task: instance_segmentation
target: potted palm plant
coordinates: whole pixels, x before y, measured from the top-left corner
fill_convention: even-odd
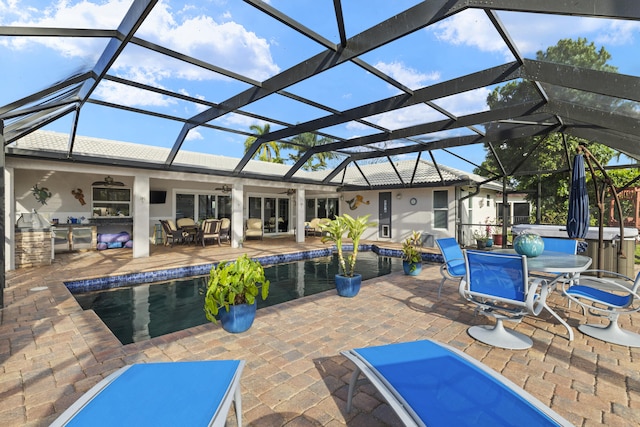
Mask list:
[[[418,248],[422,246],[421,241],[421,232],[413,231],[411,235],[406,238],[403,242],[402,253],[403,251],[403,269],[405,274],[414,276],[420,273],[422,269],[422,255]]]
[[[222,261],[215,266],[211,268],[205,298],[204,308],[207,319],[215,323],[219,320],[226,331],[234,333],[244,332],[250,328],[255,317],[257,306],[256,296],[260,295],[264,301],[268,297],[270,281],[266,279],[262,265],[257,261],[251,259],[244,254],[235,261]]]
[[[328,222],[319,226],[323,233],[322,243],[331,242],[335,243],[336,247],[339,265],[339,273],[335,275],[336,288],[339,295],[347,297],[354,297],[359,291],[362,279],[361,274],[355,273],[355,266],[359,248],[359,243],[363,233],[368,228],[377,224],[368,220],[370,215],[361,216],[354,218],[347,214],[343,214]],[[351,239],[353,243],[353,251],[345,261],[343,249],[343,240],[345,233],[347,238]]]

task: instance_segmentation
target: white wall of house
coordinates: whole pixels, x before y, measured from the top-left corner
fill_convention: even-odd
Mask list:
[[[160,171],[141,171],[135,169],[65,163],[61,162],[8,158],[6,171],[13,171],[13,199],[8,206],[16,209],[7,209],[5,242],[11,245],[11,230],[21,214],[35,210],[49,220],[58,219],[60,223],[65,223],[68,217],[81,218],[90,218],[92,214],[92,182],[103,181],[107,175],[124,183],[124,188],[132,188],[131,216],[135,216],[134,245],[136,230],[139,237],[154,244],[154,227],[161,219],[176,218],[175,194],[224,194],[219,188],[222,184],[233,185],[240,190],[229,193],[242,198],[241,205],[234,198],[233,207],[242,206],[242,217],[234,213],[233,219],[242,218],[242,224],[233,227],[234,243],[241,238],[244,220],[248,217],[247,202],[249,197],[288,197],[281,194],[292,185],[282,188],[261,180],[236,180],[208,175]],[[370,221],[378,222],[380,192],[390,193],[391,209],[391,238],[382,238],[377,227],[369,228],[362,237],[367,240],[400,242],[415,230],[431,237],[427,243],[441,237],[458,237],[455,223],[461,208],[462,224],[484,224],[487,220],[495,224],[496,212],[496,201],[502,201],[496,191],[484,189],[468,199],[470,187],[444,187],[336,193],[332,186],[305,185],[298,188],[298,193],[290,196],[291,234],[302,219],[298,218],[299,213],[304,211],[304,197],[340,197],[340,212],[356,216],[370,214]],[[149,205],[148,194],[138,195],[133,194],[135,177],[142,174],[148,178],[148,183],[138,188],[167,191],[166,203]],[[447,191],[446,226],[436,227],[435,220],[434,195],[436,191]],[[52,193],[44,205],[37,202],[32,190],[35,185]],[[463,228],[463,244],[472,244],[472,229],[480,226],[469,225]],[[148,224],[141,223],[141,218],[132,211],[137,207],[148,210]],[[141,257],[149,253],[142,248],[137,248]],[[84,195],[84,205],[77,195],[80,189]],[[347,203],[359,197],[360,203]],[[299,235],[297,241],[303,241],[303,236]]]
[[[370,220],[378,223],[379,203],[379,192],[391,192],[391,238],[380,238],[378,227],[372,227],[365,232],[362,239],[400,242],[409,236],[414,230],[433,237],[429,241],[443,237],[455,237],[456,229],[457,198],[454,187],[439,187],[435,188],[405,189],[398,190],[378,191],[345,192],[341,198],[341,212],[352,216],[371,215]],[[436,227],[434,213],[434,191],[447,191],[448,203],[446,227]],[[346,202],[357,197],[361,195],[363,202],[354,208],[353,203],[351,206]],[[416,204],[411,204],[414,198]]]

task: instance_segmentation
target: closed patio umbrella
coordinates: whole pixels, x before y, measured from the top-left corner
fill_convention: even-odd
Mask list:
[[[568,208],[567,231],[569,237],[575,239],[585,239],[589,228],[589,199],[587,191],[585,171],[583,154],[578,154],[574,157]]]

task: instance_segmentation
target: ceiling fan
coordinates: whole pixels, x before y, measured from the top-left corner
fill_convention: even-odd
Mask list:
[[[232,191],[232,188],[229,186],[225,184],[226,185],[222,185],[222,187],[218,187],[214,189],[217,190],[224,192],[222,193],[228,193]]]

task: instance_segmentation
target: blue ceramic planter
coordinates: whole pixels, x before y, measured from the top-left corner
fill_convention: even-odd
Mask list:
[[[257,307],[257,301],[252,304],[230,305],[228,313],[225,308],[221,308],[219,312],[219,319],[224,330],[231,333],[240,333],[249,329],[254,321]]]
[[[413,263],[406,261],[403,260],[403,269],[405,274],[408,275],[415,276],[419,274],[421,272],[422,268],[422,263]]]
[[[525,233],[517,236],[514,240],[513,245],[514,249],[518,254],[525,255],[528,257],[535,257],[539,255],[543,252],[544,248],[544,243],[541,236],[535,234],[529,233]]]
[[[345,297],[353,297],[357,295],[359,291],[361,286],[362,276],[359,274],[354,274],[353,278],[340,275],[335,275],[335,281],[336,289],[339,295]]]

